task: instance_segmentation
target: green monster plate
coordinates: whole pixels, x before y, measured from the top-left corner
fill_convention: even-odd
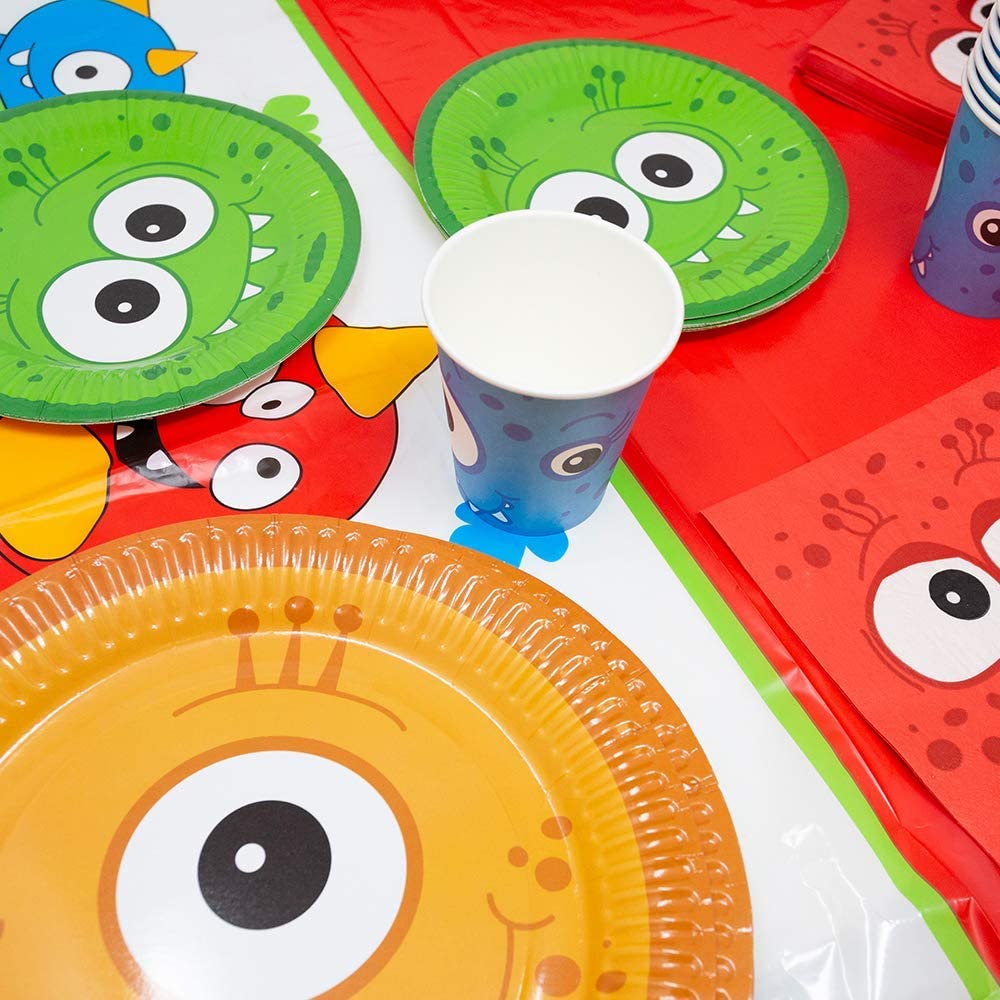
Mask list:
[[[349,283],[360,248],[360,222],[354,195],[339,168],[309,139],[277,121],[232,104],[180,94],[120,92],[77,95],[27,106],[0,117],[0,414],[24,419],[81,423],[134,419],[194,404],[228,391],[285,358],[324,324]]]
[[[724,325],[777,306],[818,275],[838,247],[848,216],[846,185],[836,156],[817,128],[786,100],[735,70],[676,51],[619,41],[561,40],[510,48],[475,62],[447,81],[428,103],[416,132],[415,163],[421,191],[438,224],[449,234],[478,219],[507,210],[523,208],[561,209],[600,216],[649,242],[675,269],[685,295],[689,327]]]

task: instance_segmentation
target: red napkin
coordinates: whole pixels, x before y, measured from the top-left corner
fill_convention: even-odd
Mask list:
[[[805,82],[843,103],[929,141],[945,141],[960,98],[960,79],[966,58],[993,4],[984,0],[851,0],[811,39],[798,67]]]

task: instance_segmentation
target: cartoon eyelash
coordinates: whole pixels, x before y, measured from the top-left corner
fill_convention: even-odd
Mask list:
[[[829,512],[823,515],[822,523],[829,531],[844,531],[863,539],[859,555],[858,580],[864,580],[866,557],[872,541],[876,534],[888,524],[897,519],[898,515],[886,515],[874,505],[867,501],[862,491],[854,488],[844,490],[844,500],[850,507],[843,506],[840,500],[835,494],[827,493],[820,496],[820,502]]]
[[[315,605],[308,597],[294,596],[287,601],[284,607],[285,616],[292,625],[292,631],[277,683],[262,683],[257,680],[251,651],[251,636],[257,632],[260,622],[258,615],[250,608],[237,608],[229,615],[228,628],[239,640],[234,686],[199,698],[175,710],[175,717],[210,701],[223,697],[255,690],[276,689],[308,691],[349,700],[375,709],[393,721],[401,731],[406,731],[406,726],[400,718],[388,709],[368,699],[341,691],[339,686],[349,635],[361,626],[363,619],[360,609],[350,604],[339,606],[334,613],[334,623],[340,634],[316,684],[307,685],[300,682],[301,642],[301,627],[313,617]]]
[[[965,436],[969,444],[969,454],[967,458],[963,445],[955,434],[946,434],[940,440],[941,446],[946,450],[954,452],[960,462],[953,479],[954,484],[958,485],[962,476],[967,469],[980,464],[1000,461],[1000,457],[995,457],[987,455],[987,442],[995,434],[995,428],[990,424],[984,422],[974,425],[967,418],[959,417],[954,420],[954,427]]]

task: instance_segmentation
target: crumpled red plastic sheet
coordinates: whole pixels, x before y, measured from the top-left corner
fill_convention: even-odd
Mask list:
[[[414,129],[425,103],[444,80],[475,58],[504,47],[552,37],[615,37],[678,48],[732,65],[792,99],[827,135],[845,168],[852,208],[844,244],[825,275],[803,294],[771,315],[730,328],[687,336],[657,376],[624,457],[844,762],[909,862],[943,894],[994,971],[1000,973],[1000,873],[995,862],[947,813],[877,737],[776,611],[700,514],[710,505],[754,487],[902,416],[998,365],[1000,355],[996,324],[951,314],[919,291],[909,273],[908,260],[941,150],[831,101],[806,87],[794,71],[808,40],[841,5],[835,0],[681,2],[670,4],[463,1],[303,0],[302,6],[404,152],[410,154]],[[958,863],[944,865],[938,846],[947,842]],[[873,16],[891,0],[872,0]]]

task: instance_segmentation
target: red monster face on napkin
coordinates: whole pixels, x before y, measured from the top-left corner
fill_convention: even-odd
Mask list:
[[[1000,785],[1000,368],[856,442],[709,510],[708,517],[796,634],[872,726],[993,857],[1000,857],[1000,830],[994,813]]]
[[[214,402],[157,418],[92,428],[35,424],[0,419],[0,465],[6,472],[0,484],[0,587],[84,547],[176,521],[258,510],[351,517],[366,503],[385,474],[395,450],[397,427],[394,399],[432,361],[436,349],[426,328],[355,328],[332,324],[279,366]]]

